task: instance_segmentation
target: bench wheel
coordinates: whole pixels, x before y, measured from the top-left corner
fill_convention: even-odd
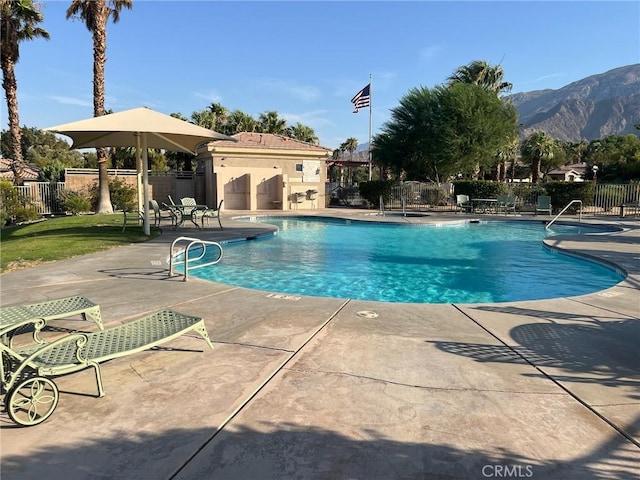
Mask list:
[[[5,404],[10,418],[16,423],[25,426],[29,426],[36,425],[46,420],[53,412],[57,405],[59,398],[59,394],[58,389],[54,382],[46,378],[40,377],[33,377],[24,380],[16,385],[7,395]]]

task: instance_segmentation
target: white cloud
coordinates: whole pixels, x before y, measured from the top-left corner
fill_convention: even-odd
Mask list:
[[[90,100],[87,100],[79,98],[72,97],[58,96],[49,96],[49,98],[59,103],[67,105],[73,105],[85,107],[92,107],[94,103]]]
[[[210,103],[220,103],[222,99],[222,97],[218,92],[214,91],[210,91],[208,92],[195,92],[194,95],[196,98],[203,99]]]
[[[533,84],[553,78],[563,77],[566,75],[563,73],[552,73],[554,74],[550,74],[539,77],[534,79],[521,82],[518,82],[519,85],[522,85]]]
[[[442,47],[437,45],[433,45],[435,46],[430,46],[422,48],[419,52],[419,55],[421,59],[426,60],[430,60],[434,58],[442,51]]]

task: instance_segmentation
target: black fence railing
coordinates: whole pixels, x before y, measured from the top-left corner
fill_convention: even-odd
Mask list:
[[[406,182],[393,187],[391,194],[384,202],[384,210],[429,211],[456,211],[456,207],[454,187],[451,183],[441,183]],[[611,215],[620,216],[640,213],[640,182],[631,184],[599,184],[595,186],[592,198],[583,199],[583,214],[598,215],[606,216]],[[505,194],[517,196],[516,211],[523,212],[534,212],[538,196],[544,194],[544,185],[537,185],[525,183],[508,183],[506,187]],[[334,184],[328,185],[327,194],[330,198],[329,206],[337,206],[365,208],[375,208],[360,196],[357,186],[346,186]],[[553,205],[554,210],[561,210],[566,205]]]

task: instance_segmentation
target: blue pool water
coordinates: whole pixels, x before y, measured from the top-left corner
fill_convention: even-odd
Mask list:
[[[265,217],[258,221],[279,226],[279,234],[262,239],[225,244],[223,261],[215,265],[189,271],[192,276],[236,286],[289,294],[395,302],[422,303],[481,303],[515,301],[580,295],[611,287],[623,279],[622,275],[600,264],[557,253],[544,247],[541,240],[548,235],[603,232],[592,227],[552,226],[548,232],[541,223],[508,222],[461,223],[444,226],[426,225],[395,225],[327,219]]]

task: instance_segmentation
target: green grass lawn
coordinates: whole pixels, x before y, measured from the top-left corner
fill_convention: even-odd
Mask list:
[[[159,235],[158,229],[152,229],[150,237],[144,235],[142,226],[138,224],[136,217],[128,218],[126,230],[122,232],[123,217],[121,213],[109,215],[87,215],[52,218],[30,224],[1,228],[0,233],[0,272],[5,272],[45,262],[57,260],[108,249],[116,246],[147,241],[149,238]]]

